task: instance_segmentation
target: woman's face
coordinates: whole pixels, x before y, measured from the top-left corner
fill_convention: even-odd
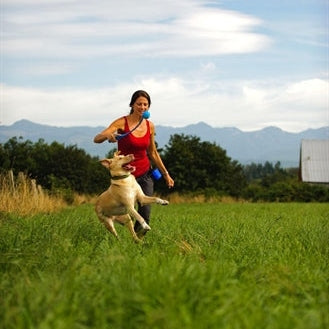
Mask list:
[[[138,97],[132,107],[134,113],[138,114],[138,115],[142,116],[143,112],[147,111],[149,108],[149,106],[148,99],[142,96],[141,96],[139,97]]]

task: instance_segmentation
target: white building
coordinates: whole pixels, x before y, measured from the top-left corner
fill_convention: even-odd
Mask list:
[[[329,140],[302,140],[300,154],[300,177],[303,182],[313,183],[318,184],[324,184],[329,185]]]

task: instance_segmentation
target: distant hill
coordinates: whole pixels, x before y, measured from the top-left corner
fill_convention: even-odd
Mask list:
[[[184,127],[177,128],[164,126],[156,126],[156,140],[160,148],[164,147],[168,142],[171,135],[176,134],[181,134],[197,136],[203,141],[214,142],[227,151],[227,155],[243,164],[254,162],[261,163],[268,161],[273,163],[280,160],[282,167],[297,167],[299,163],[299,152],[302,139],[329,139],[329,126],[316,129],[310,129],[297,133],[292,133],[284,131],[276,127],[268,127],[260,130],[249,132],[244,132],[236,128],[215,128],[205,123],[201,122],[196,124],[188,125]],[[38,124],[27,120],[21,120],[9,126],[0,125],[0,143],[4,143],[13,136],[22,137],[36,143],[41,137],[48,143],[55,141],[69,145],[75,145],[93,156],[105,157],[103,156],[116,145],[104,142],[103,144],[97,144],[93,143],[93,137],[105,127],[90,127],[86,126],[68,127],[58,127]]]

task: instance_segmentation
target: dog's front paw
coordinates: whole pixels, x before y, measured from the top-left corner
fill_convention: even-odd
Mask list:
[[[151,228],[145,221],[142,225],[143,232],[144,230],[145,232],[151,230]]]
[[[170,202],[166,200],[162,200],[161,198],[160,204],[163,205],[168,205],[169,203]]]

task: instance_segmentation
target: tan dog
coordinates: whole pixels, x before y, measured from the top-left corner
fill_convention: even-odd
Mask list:
[[[130,174],[136,169],[129,164],[134,160],[134,156],[132,154],[124,156],[119,154],[121,152],[116,152],[113,158],[101,160],[101,164],[107,168],[108,168],[111,174],[111,184],[108,190],[102,193],[98,198],[95,206],[95,210],[99,219],[103,222],[108,230],[117,238],[119,238],[114,226],[115,221],[127,226],[133,237],[136,242],[140,241],[134,230],[132,218],[136,219],[141,224],[143,232],[145,232],[151,229],[144,219],[135,209],[135,205],[137,201],[142,205],[154,203],[165,205],[169,204],[169,202],[156,197],[145,196],[140,186],[133,175]]]

